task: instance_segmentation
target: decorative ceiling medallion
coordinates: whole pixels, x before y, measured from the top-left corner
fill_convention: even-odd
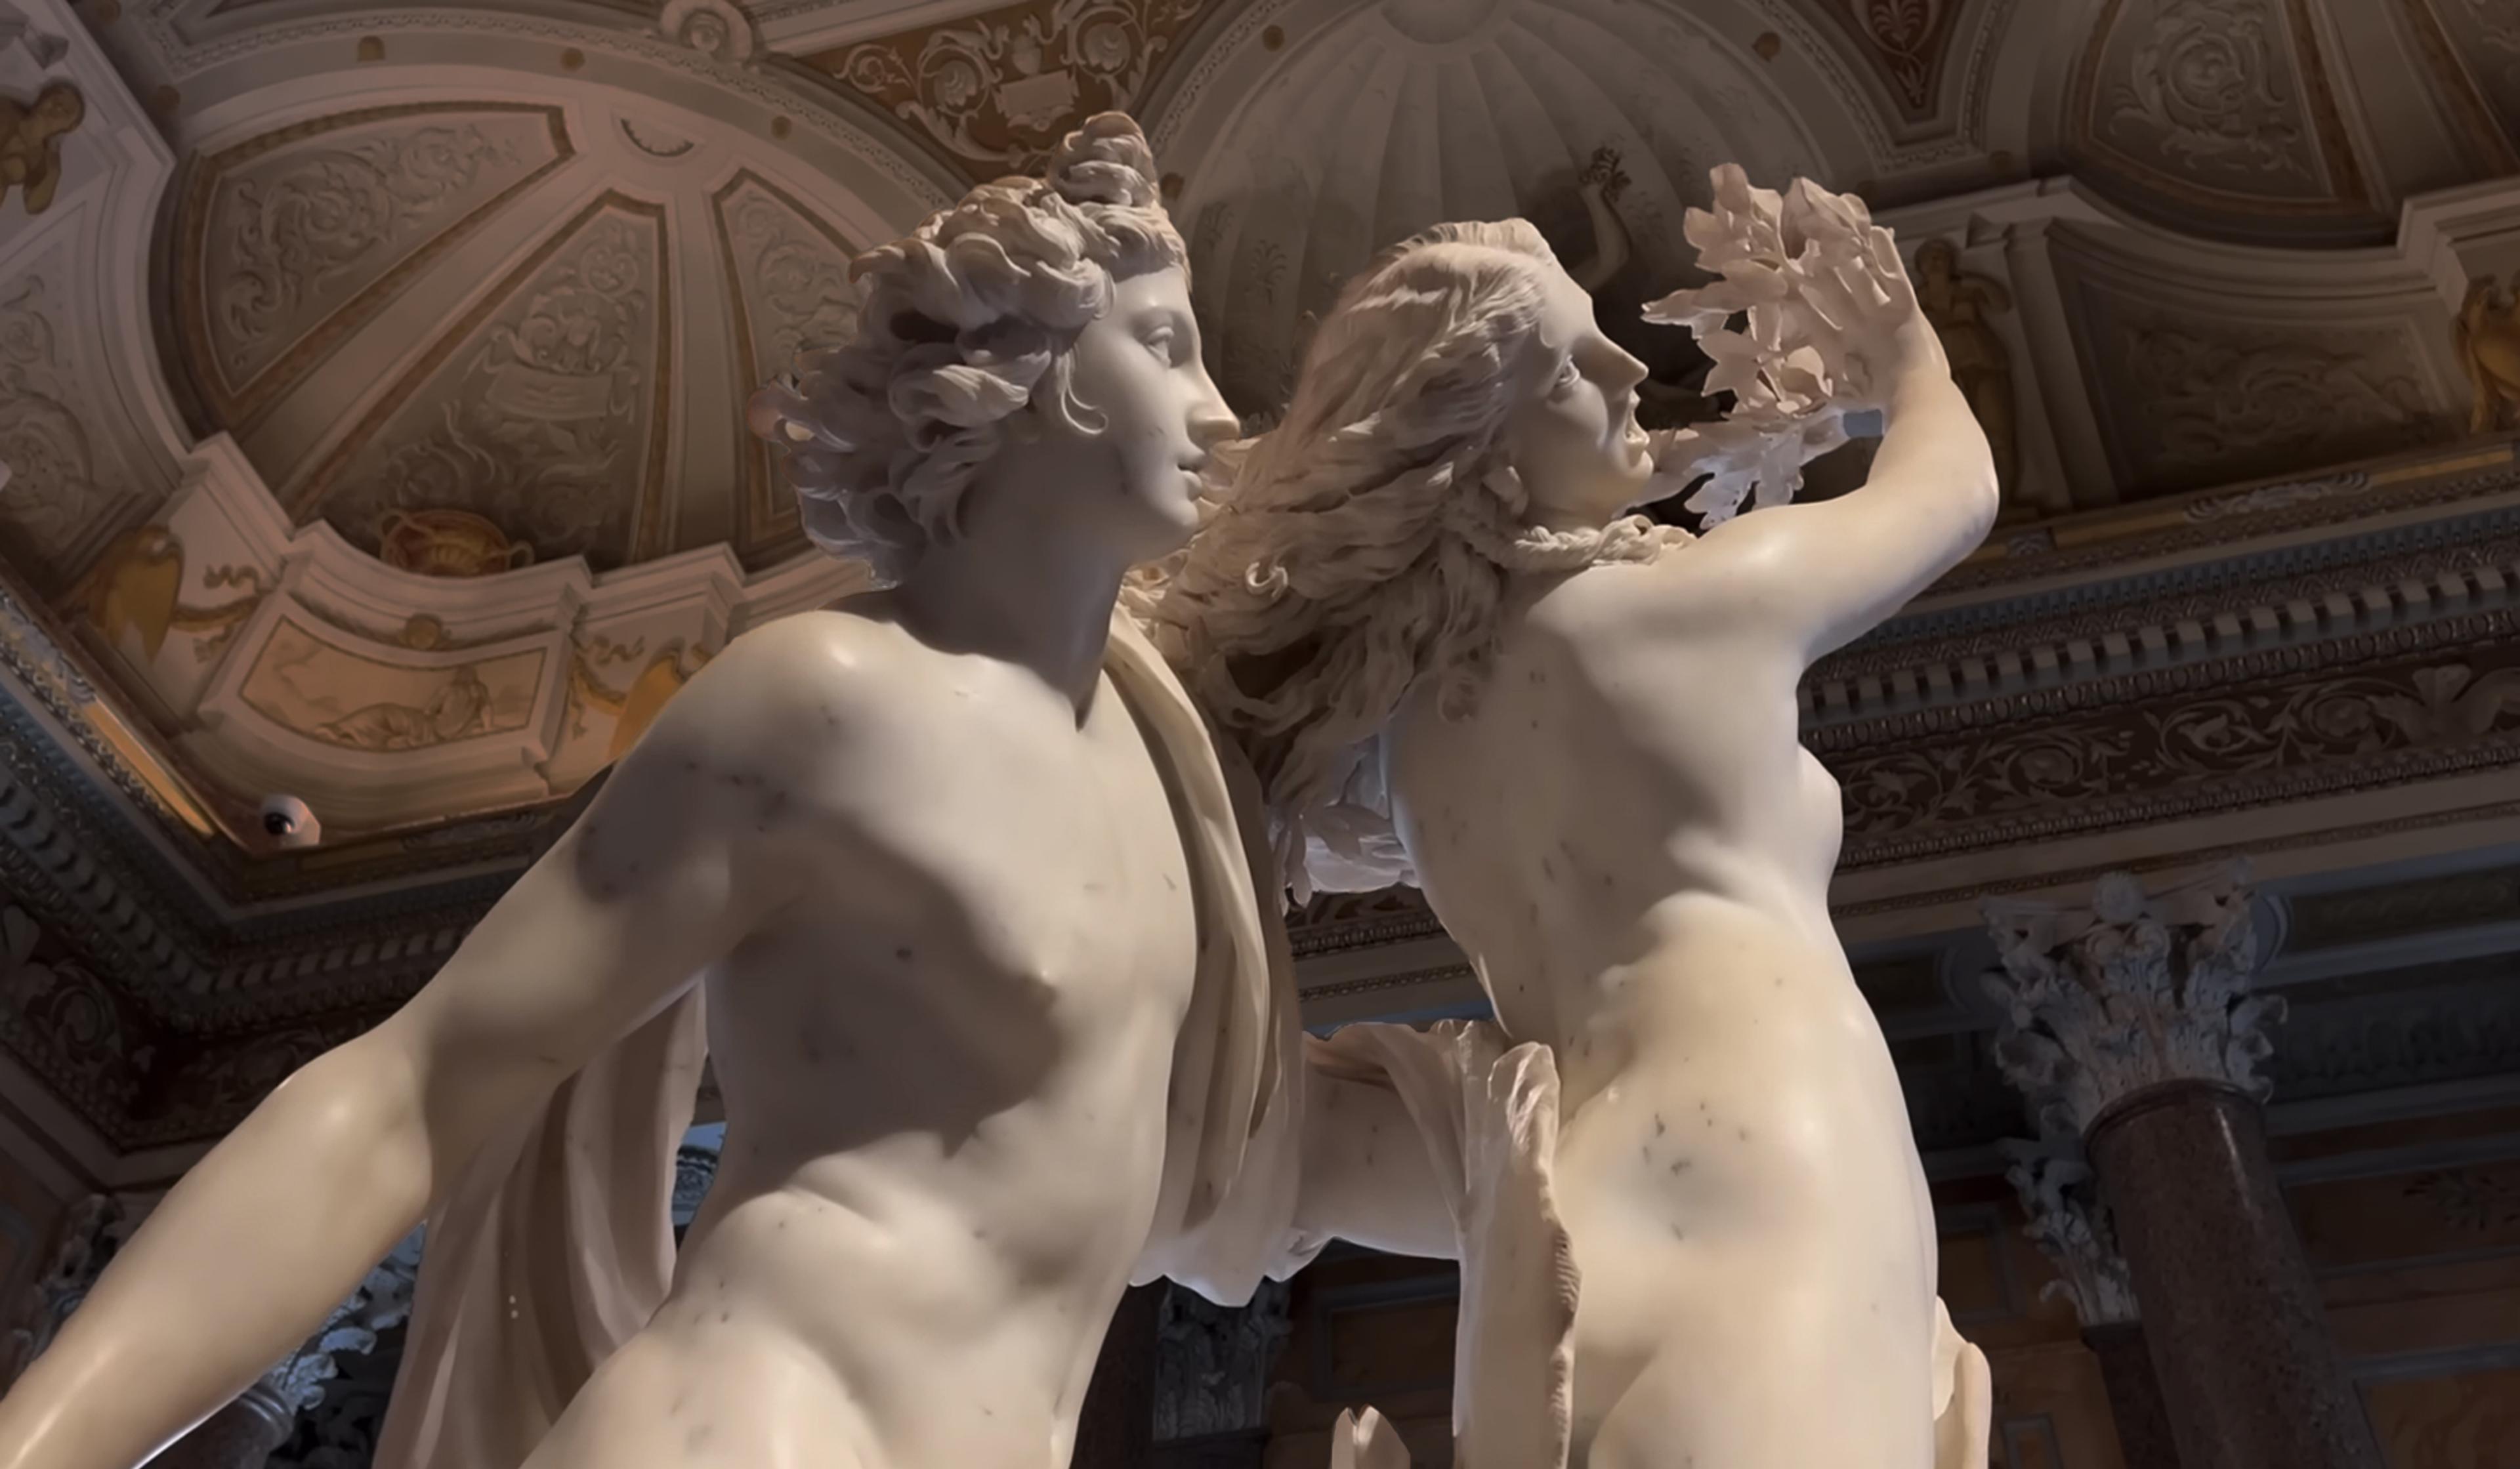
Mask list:
[[[2067,114],[2072,147],[2099,169],[2181,204],[2275,219],[2370,217],[2366,186],[2329,81],[2309,0],[2107,0],[2077,67]]]
[[[897,38],[870,42],[805,59],[923,130],[978,179],[1033,168],[1076,122],[1098,111],[1128,108],[1143,97],[1153,67],[1199,9],[1202,0],[1032,0]]]
[[[1908,123],[1932,121],[1946,62],[1952,50],[1962,0],[1837,0],[1821,8],[1857,41]]]
[[[658,32],[715,60],[735,66],[748,62],[756,50],[757,38],[749,20],[727,0],[667,0],[658,17]]]

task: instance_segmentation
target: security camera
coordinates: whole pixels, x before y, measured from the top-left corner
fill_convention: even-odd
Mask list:
[[[267,796],[260,802],[260,817],[263,830],[283,849],[301,849],[315,846],[320,842],[322,831],[320,822],[304,802],[294,796],[277,794]]]

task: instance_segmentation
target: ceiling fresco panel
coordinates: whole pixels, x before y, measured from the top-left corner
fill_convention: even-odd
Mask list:
[[[666,414],[672,386],[670,270],[661,209],[608,194],[556,235],[389,394],[318,473],[298,509],[302,519],[319,513],[354,545],[373,551],[414,515],[451,511],[478,516],[542,561],[583,555],[598,570],[625,564],[657,550]]]
[[[2086,45],[2068,105],[2071,147],[2085,161],[2176,208],[2277,218],[2365,218],[2373,211],[2321,52],[2310,0],[2109,0]]]
[[[202,161],[187,193],[176,284],[179,320],[195,379],[219,421],[237,423],[315,367],[386,304],[401,287],[535,181],[572,156],[571,144],[556,108],[453,103],[368,109],[321,118],[264,134]]]
[[[740,173],[711,200],[729,298],[748,383],[766,382],[787,371],[802,348],[842,344],[854,334],[860,296],[847,272],[856,250],[812,212],[780,189],[748,171]],[[748,565],[766,563],[804,548],[796,506],[773,474],[767,446],[747,435],[743,447],[745,489],[737,519],[737,550]]]
[[[2394,0],[2452,116],[2463,125],[2480,158],[2508,169],[2515,142],[2520,142],[2520,9],[2503,0]]]

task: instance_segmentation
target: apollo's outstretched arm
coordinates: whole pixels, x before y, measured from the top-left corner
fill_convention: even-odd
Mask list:
[[[286,1082],[178,1184],[118,1255],[76,1313],[0,1403],[0,1469],[132,1469],[187,1431],[301,1343],[428,1209],[433,1197],[500,1128],[529,1114],[552,1089],[684,990],[784,897],[796,863],[772,824],[764,835],[759,798],[781,784],[775,756],[803,693],[794,675],[765,668],[756,638],[731,646],[627,759],[580,824],[518,882],[423,991],[378,1029],[311,1062]]]

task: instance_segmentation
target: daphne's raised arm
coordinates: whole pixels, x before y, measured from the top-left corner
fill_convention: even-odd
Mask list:
[[[1702,290],[1683,291],[1650,309],[1658,319],[1689,325],[1717,364],[1708,385],[1734,394],[1727,422],[1673,435],[1660,461],[1682,476],[1714,467],[1718,478],[1690,505],[1727,514],[1754,480],[1765,509],[1715,525],[1688,557],[1688,582],[1748,619],[1741,625],[1784,638],[1806,665],[1877,625],[1969,554],[1992,528],[1998,506],[1997,479],[1988,441],[1958,386],[1888,232],[1872,225],[1861,202],[1800,182],[1784,196],[1751,188],[1736,168],[1716,170],[1717,209],[1689,213],[1689,235],[1722,281]],[[1809,505],[1767,504],[1790,495],[1805,457],[1841,440],[1840,416],[1869,408],[1884,416],[1884,436],[1866,485],[1835,499]],[[1747,333],[1730,325],[1746,310]]]
[[[1908,320],[1887,327],[1866,350],[1875,385],[1869,404],[1884,415],[1885,431],[1866,484],[1832,500],[1764,509],[1710,529],[1692,553],[1692,575],[1711,576],[1759,611],[1762,624],[1794,641],[1806,665],[1877,626],[1974,550],[1990,532],[1998,510],[1998,484],[1988,440],[1949,372],[1940,347],[1909,292],[1902,290]]]

